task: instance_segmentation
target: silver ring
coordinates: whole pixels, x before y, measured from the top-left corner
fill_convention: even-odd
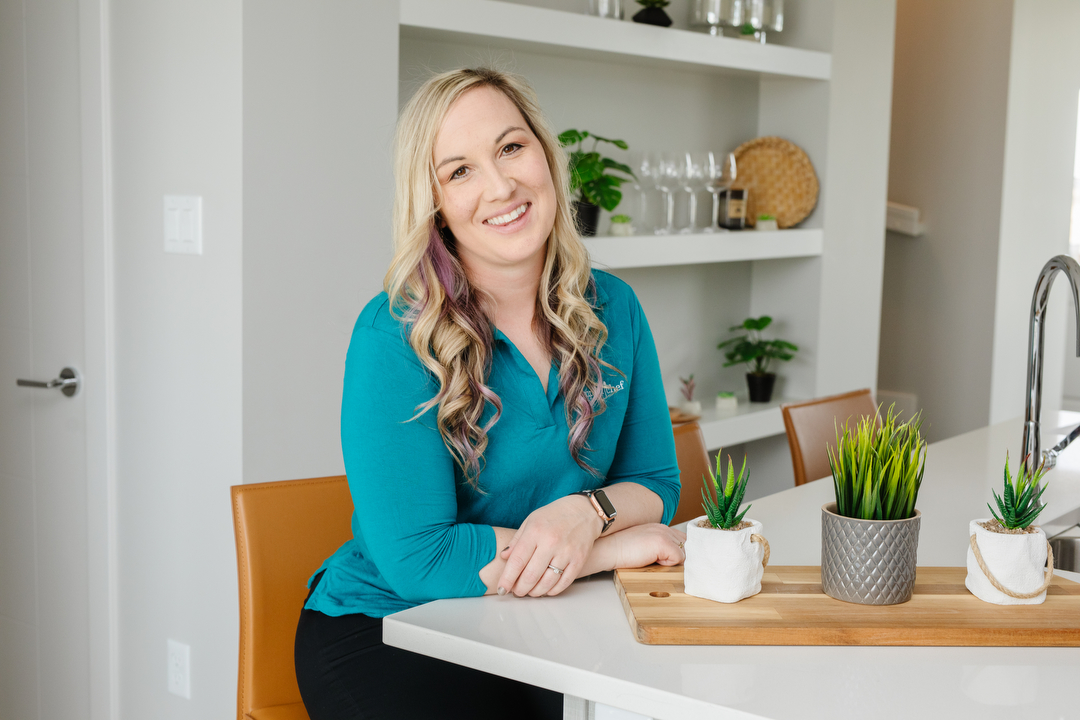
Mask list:
[[[548,568],[558,575],[562,574],[563,570],[564,569],[556,568],[555,566],[548,564]]]

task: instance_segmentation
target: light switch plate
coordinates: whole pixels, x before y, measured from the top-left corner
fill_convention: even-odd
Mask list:
[[[169,253],[202,255],[202,197],[196,196],[165,195],[164,200],[164,251]]]

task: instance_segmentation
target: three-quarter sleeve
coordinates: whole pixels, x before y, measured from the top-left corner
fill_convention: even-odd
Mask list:
[[[628,299],[630,305],[628,317],[634,340],[632,372],[626,411],[612,463],[607,476],[607,484],[622,482],[634,482],[651,490],[662,499],[664,509],[662,523],[667,524],[674,517],[680,496],[680,476],[676,458],[673,434],[655,343],[644,312],[636,298],[630,293]]]
[[[409,346],[399,336],[371,326],[357,326],[347,356],[342,405],[341,440],[348,481],[355,506],[354,530],[365,552],[395,594],[413,604],[442,598],[484,595],[486,588],[477,573],[495,557],[495,536],[492,526],[457,522],[458,502],[454,463],[435,425],[436,408],[412,421],[418,407],[432,398],[438,388]]]

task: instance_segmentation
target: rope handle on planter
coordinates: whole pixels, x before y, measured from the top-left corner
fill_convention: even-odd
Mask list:
[[[1054,576],[1053,551],[1051,545],[1047,541],[1048,567],[1043,585],[1037,590],[1027,593],[1016,593],[1002,586],[985,564],[977,544],[976,534],[971,534],[970,539],[970,546],[973,551],[976,560],[980,568],[991,584],[995,588],[1007,596],[1017,599],[1029,599],[1037,597],[1048,589]]]
[[[767,567],[770,556],[770,547],[768,541],[763,536],[756,534],[751,534],[750,538],[752,542],[756,542],[762,544],[764,548],[764,554],[762,562],[763,567]]]

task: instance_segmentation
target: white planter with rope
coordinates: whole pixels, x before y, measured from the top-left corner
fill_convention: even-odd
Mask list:
[[[1053,576],[1053,554],[1045,534],[1041,528],[1032,527],[1033,532],[1017,533],[993,532],[983,526],[991,520],[972,520],[969,525],[969,547],[967,551],[967,575],[964,584],[975,596],[984,601],[1000,605],[1042,604]]]
[[[734,603],[760,592],[763,573],[769,557],[769,544],[762,534],[762,524],[754,520],[745,520],[748,526],[738,530],[725,530],[712,527],[704,515],[687,523],[686,556],[684,564],[684,592],[689,595],[724,603]]]

